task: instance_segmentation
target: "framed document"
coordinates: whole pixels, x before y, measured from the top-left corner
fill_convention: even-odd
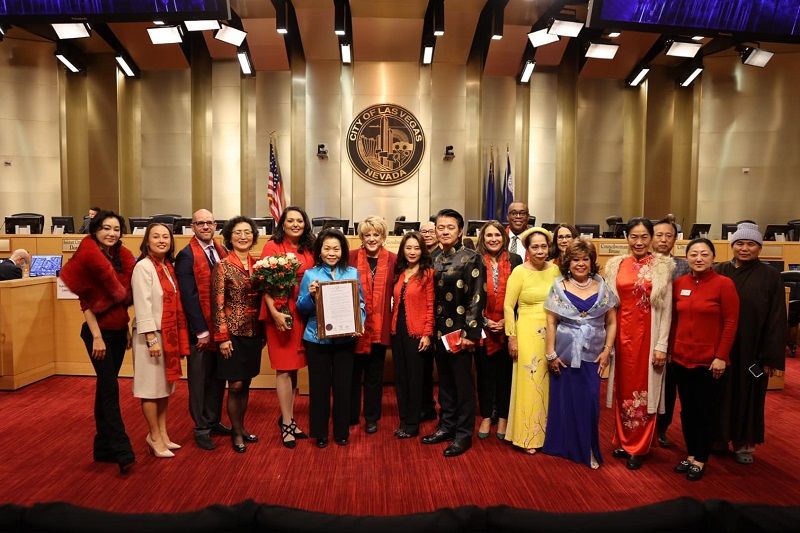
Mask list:
[[[351,336],[364,331],[361,317],[358,284],[356,280],[346,280],[342,281],[320,282],[316,296],[317,334],[319,339],[327,339],[339,337]]]

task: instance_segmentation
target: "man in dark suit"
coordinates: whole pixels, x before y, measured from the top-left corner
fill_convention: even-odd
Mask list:
[[[191,350],[187,363],[190,413],[195,423],[194,436],[198,447],[211,451],[216,447],[210,436],[212,432],[224,435],[230,435],[230,428],[221,424],[222,404],[224,393],[225,381],[216,378],[217,348],[210,332],[212,320],[211,309],[211,273],[215,264],[227,254],[223,247],[213,241],[216,224],[212,213],[204,208],[194,213],[192,219],[193,239],[177,255],[175,265],[184,310],[189,326]]]
[[[89,233],[89,226],[93,218],[102,210],[98,207],[91,207],[88,211],[87,217],[86,215],[78,231],[79,234],[85,234]]]
[[[24,249],[16,249],[8,259],[0,260],[0,281],[19,279],[23,277],[23,271],[25,267],[29,268],[31,259],[29,253]]]

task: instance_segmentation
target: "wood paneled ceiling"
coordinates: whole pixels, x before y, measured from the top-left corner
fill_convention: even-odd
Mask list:
[[[353,61],[419,61],[424,23],[428,0],[349,0],[352,20]],[[508,0],[504,13],[504,38],[498,41],[481,39],[486,43],[484,73],[489,76],[515,76],[519,74],[528,43],[527,32],[555,4],[556,0]],[[298,42],[296,36],[288,40],[276,32],[276,14],[271,0],[231,0],[231,7],[241,18],[256,71],[290,70],[288,42]],[[481,13],[492,0],[445,0],[445,35],[437,38],[433,63],[466,64],[478,32]],[[292,0],[300,33],[299,38],[306,61],[339,61],[338,37],[333,33],[334,0]],[[141,70],[189,69],[189,63],[179,44],[152,45],[145,30],[152,24],[141,23],[113,23],[108,25]],[[658,40],[659,34],[626,31],[614,41],[621,46],[614,60],[588,59],[579,74],[585,77],[624,79]],[[535,54],[537,69],[557,66],[563,61],[570,39],[563,38],[558,42],[538,48]],[[236,47],[214,39],[212,31],[205,31],[203,36],[209,54],[213,60],[235,60]],[[71,41],[86,54],[110,53],[112,49],[96,32],[91,38]],[[45,39],[51,38],[44,28],[12,28],[7,37]],[[586,17],[586,1],[576,0],[569,8],[576,11],[579,19]],[[798,51],[796,45],[769,45],[773,51]],[[659,55],[655,62],[659,64],[676,64],[675,60]]]

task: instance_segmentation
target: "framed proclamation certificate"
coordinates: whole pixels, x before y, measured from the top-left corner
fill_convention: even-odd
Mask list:
[[[356,280],[321,282],[316,297],[317,331],[318,338],[325,339],[348,336],[364,332],[361,317],[358,284]]]

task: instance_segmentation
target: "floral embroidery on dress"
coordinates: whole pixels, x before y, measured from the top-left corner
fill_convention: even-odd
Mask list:
[[[621,416],[623,424],[628,429],[633,430],[646,425],[650,417],[647,412],[647,391],[632,391],[633,399],[627,399],[622,402],[622,407]]]
[[[647,312],[650,307],[650,300],[648,292],[648,288],[652,281],[653,265],[655,261],[655,256],[649,255],[641,261],[633,260],[633,268],[637,275],[637,278],[633,286],[633,293],[637,300],[636,306]]]
[[[545,339],[546,337],[546,327],[542,327],[537,330],[537,334],[538,334],[540,338]]]
[[[539,358],[534,357],[530,363],[522,366],[528,371],[528,376],[532,382],[533,381],[535,372],[539,363]]]

